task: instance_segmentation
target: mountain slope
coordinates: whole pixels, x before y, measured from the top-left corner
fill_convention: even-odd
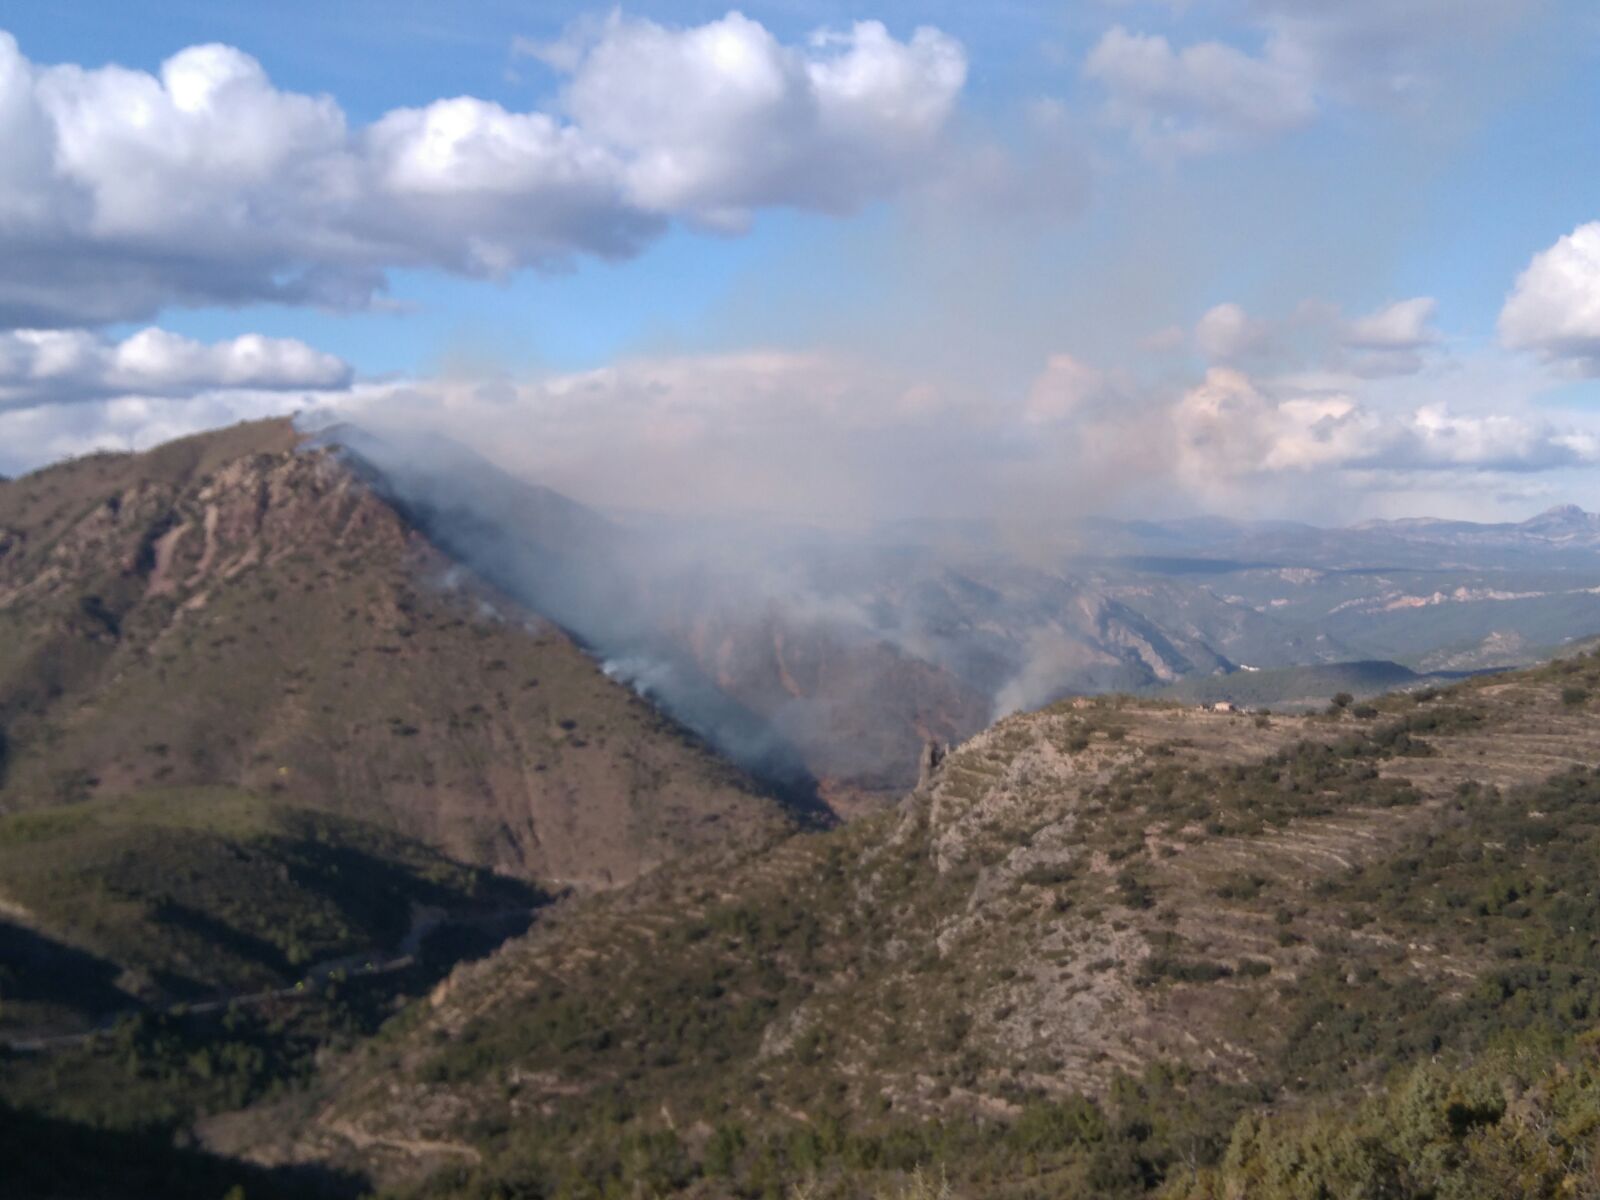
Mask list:
[[[141,455],[96,455],[0,485],[0,730],[4,749],[0,812],[164,789],[224,785],[350,815],[422,840],[458,858],[562,882],[604,884],[633,877],[682,849],[765,828],[779,817],[775,804],[598,668],[563,633],[498,596],[432,546],[330,450],[301,448],[288,422],[265,422],[190,439]]]
[[[1219,1163],[1234,1123],[1263,1108],[1289,1113],[1360,1094],[1398,1065],[1473,1053],[1513,1033],[1559,1047],[1600,1013],[1600,901],[1591,866],[1600,848],[1600,660],[1584,656],[1532,671],[1380,700],[1377,715],[1255,719],[1131,701],[1072,702],[1006,720],[953,752],[903,807],[837,831],[669,868],[620,893],[577,907],[440,986],[426,1006],[291,1105],[212,1124],[214,1143],[273,1161],[308,1159],[374,1173],[405,1194],[451,1195],[554,1194],[595,1183],[715,1196],[760,1194],[813,1176],[835,1196],[869,1195],[920,1162],[946,1171],[960,1196],[1135,1195]]]

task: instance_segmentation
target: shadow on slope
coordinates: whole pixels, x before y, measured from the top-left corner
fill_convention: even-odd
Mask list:
[[[114,963],[14,923],[0,919],[0,1009],[21,1005],[60,1006],[90,1020],[125,1007],[129,998],[114,985],[120,971]]]
[[[458,863],[418,843],[366,823],[223,789],[184,789],[0,817],[0,872],[8,897],[72,947],[15,926],[0,924],[0,970],[12,964],[13,982],[0,973],[0,995],[45,1007],[0,1012],[0,1026],[49,1026],[68,1013],[84,1018],[133,1006],[111,983],[127,970],[139,999],[154,1005],[293,985],[315,964],[343,956],[390,957],[409,939],[445,921],[418,926],[425,910],[465,920],[533,910],[550,898],[536,886]]]
[[[224,1196],[248,1196],[252,1200],[343,1200],[361,1195],[366,1189],[362,1177],[326,1168],[265,1169],[174,1144],[173,1131],[159,1127],[135,1131],[106,1130],[0,1105],[0,1178],[5,1179],[4,1192],[12,1200],[121,1200],[135,1196],[160,1197],[164,1200],[216,1200]]]

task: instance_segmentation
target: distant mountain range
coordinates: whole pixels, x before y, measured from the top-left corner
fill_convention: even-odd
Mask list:
[[[1600,551],[1600,514],[1588,513],[1575,505],[1560,505],[1517,523],[1479,523],[1425,517],[1369,521],[1338,529],[1293,522],[1268,521],[1250,522],[1208,517],[1169,521],[1090,521],[1083,525],[1088,539],[1121,540],[1155,550],[1180,551],[1184,554],[1347,568],[1357,565],[1419,565],[1410,557],[1419,552],[1431,554],[1438,548],[1451,547],[1475,552],[1481,565],[1509,565],[1502,557],[1548,556],[1553,560]]]

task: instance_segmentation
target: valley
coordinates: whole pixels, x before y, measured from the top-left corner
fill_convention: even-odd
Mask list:
[[[1417,577],[1220,559],[1067,559],[1059,572],[880,546],[783,549],[784,602],[696,570],[667,538],[642,567],[637,530],[483,469],[465,497],[446,479],[381,470],[371,443],[268,423],[202,436],[141,456],[94,456],[0,485],[0,708],[6,748],[0,814],[0,1098],[7,1125],[163,1179],[171,1196],[213,1195],[215,1179],[267,1197],[736,1196],[1143,1196],[1297,1195],[1274,1156],[1359,1126],[1374,1159],[1335,1143],[1327,1170],[1387,1171],[1388,1104],[1456,1068],[1494,1094],[1589,1078],[1584,1036],[1600,1000],[1600,910],[1588,867],[1600,846],[1600,661],[1582,632],[1588,548],[1528,549],[1529,530],[1452,531],[1488,556],[1412,606]],[[1463,1133],[1444,1099],[1405,1126],[1439,1157],[1430,1181],[1394,1174],[1394,1195],[1436,1195],[1492,1142],[1498,1171],[1526,1168],[1525,1107],[1491,1106]],[[117,1195],[100,1159],[70,1153],[31,1168],[31,1195]],[[1305,629],[1361,618],[1336,642],[1296,636],[1266,595],[1306,587]],[[1588,1169],[1572,1141],[1539,1144],[1555,1196]],[[1471,611],[1416,640],[1415,611]],[[1407,662],[1340,658],[1355,646],[1405,650]],[[1495,560],[1510,540],[1540,566]],[[990,721],[1003,693],[1022,707]]]

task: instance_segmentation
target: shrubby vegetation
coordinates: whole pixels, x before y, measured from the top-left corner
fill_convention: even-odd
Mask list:
[[[0,1101],[96,1128],[130,1131],[151,1127],[178,1127],[201,1115],[238,1108],[255,1101],[279,1095],[309,1078],[318,1051],[351,1048],[360,1038],[373,1034],[390,1013],[403,981],[394,976],[328,982],[308,991],[304,998],[233,1007],[218,1015],[132,1014],[82,1043],[40,1054],[20,1053],[0,1057]],[[416,990],[426,979],[420,967],[406,982]]]
[[[1419,943],[1449,941],[1488,962],[1457,994],[1420,989],[1372,973],[1351,986],[1339,957],[1333,955],[1299,987],[1283,1066],[1286,1077],[1331,1086],[1347,1084],[1350,1062],[1401,1063],[1444,1050],[1476,1051],[1510,1035],[1526,1034],[1547,1045],[1600,1023],[1600,964],[1593,953],[1600,942],[1600,879],[1593,867],[1600,858],[1600,772],[1573,769],[1539,786],[1504,794],[1475,785],[1465,785],[1444,817],[1387,857],[1320,886],[1318,900]]]
[[[311,1200],[321,1197],[352,1197],[362,1186],[358,1177],[331,1170],[268,1170],[233,1162],[175,1142],[171,1127],[149,1126],[130,1131],[95,1128],[0,1104],[0,1180],[6,1196],[26,1200],[127,1200],[131,1197],[159,1197],[164,1200]]]
[[[888,1116],[867,1119],[838,1109],[755,1125],[737,1119],[680,1131],[657,1126],[642,1132],[635,1111],[623,1104],[578,1120],[525,1125],[505,1132],[491,1161],[480,1167],[440,1172],[420,1189],[383,1193],[408,1200],[499,1200],[521,1196],[587,1200],[681,1192],[769,1200],[960,1196],[1025,1198],[1142,1196],[1166,1180],[1221,1161],[1235,1117],[1264,1098],[1258,1090],[1226,1086],[1187,1070],[1156,1066],[1137,1079],[1122,1076],[1102,1104],[1083,1098],[1029,1101],[1012,1120],[968,1117],[925,1120]]]
[[[1398,756],[1419,756],[1430,752],[1400,721],[1373,730],[1350,734],[1331,744],[1306,740],[1259,761],[1203,770],[1160,760],[1120,768],[1108,784],[1090,792],[1089,799],[1110,814],[1097,835],[1114,843],[1120,830],[1129,838],[1139,837],[1150,820],[1164,821],[1173,834],[1196,822],[1212,836],[1252,835],[1299,818],[1328,814],[1352,807],[1390,807],[1415,803],[1417,791],[1405,780],[1384,778],[1375,765],[1378,760]]]
[[[1317,1200],[1338,1196],[1381,1197],[1396,1200],[1559,1200],[1600,1195],[1600,1161],[1595,1152],[1600,1120],[1600,1056],[1590,1035],[1562,1056],[1518,1046],[1460,1064],[1425,1064],[1402,1074],[1377,1095],[1363,1102],[1317,1105],[1279,1115],[1248,1114],[1235,1127],[1222,1161],[1186,1179],[1178,1177],[1165,1193],[1169,1200]]]

